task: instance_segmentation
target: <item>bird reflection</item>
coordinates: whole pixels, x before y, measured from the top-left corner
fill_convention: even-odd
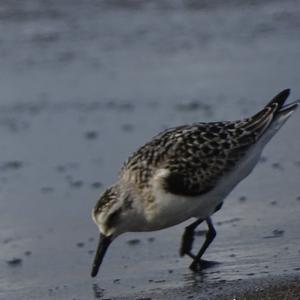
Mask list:
[[[92,288],[93,290],[94,298],[97,299],[102,299],[104,294],[104,289],[100,288],[98,284],[93,284]]]

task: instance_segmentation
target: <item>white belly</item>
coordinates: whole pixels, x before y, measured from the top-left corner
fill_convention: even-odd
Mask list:
[[[158,230],[178,224],[192,217],[205,219],[214,213],[218,205],[223,202],[228,195],[239,182],[249,175],[258,161],[263,147],[256,145],[240,163],[236,168],[219,180],[216,186],[208,193],[193,197],[176,195],[166,192],[159,183],[153,185],[153,192],[155,195],[155,202],[148,208],[148,212],[146,215],[148,225],[150,230]]]
[[[168,193],[162,188],[161,180],[168,175],[169,170],[165,169],[159,170],[154,178],[152,191],[155,195],[155,201],[151,205],[145,214],[148,230],[157,230],[178,224],[192,217],[205,219],[213,214],[218,205],[222,202],[239,182],[249,175],[257,163],[264,147],[286,121],[291,113],[287,114],[283,114],[275,120],[256,144],[249,150],[247,155],[242,159],[236,168],[219,180],[216,186],[209,192],[195,197],[181,196]]]

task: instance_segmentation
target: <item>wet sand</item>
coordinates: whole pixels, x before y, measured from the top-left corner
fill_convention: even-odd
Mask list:
[[[22,3],[4,0],[0,5],[0,134],[2,142],[0,153],[0,299],[217,299],[254,299],[277,299],[273,295],[278,294],[278,299],[297,299],[299,277],[300,175],[299,111],[294,115],[265,149],[262,160],[251,175],[230,194],[223,207],[214,217],[218,236],[205,255],[206,259],[217,262],[216,266],[194,275],[188,268],[191,259],[179,257],[178,252],[182,231],[189,222],[162,231],[142,234],[126,234],[113,243],[98,277],[92,280],[89,275],[98,236],[97,230],[89,215],[101,192],[116,179],[118,169],[129,154],[163,128],[198,121],[233,120],[253,114],[284,88],[292,88],[291,100],[300,97],[299,20],[300,6],[293,1],[238,2],[232,0],[225,5],[220,1],[205,2],[189,1],[109,1],[29,1]],[[196,239],[195,248],[199,247],[203,238],[200,233]]]
[[[277,282],[277,283],[270,286],[263,286],[262,288],[260,284],[256,289],[257,290],[245,292],[240,295],[238,295],[238,299],[245,300],[264,299],[268,300],[275,299],[283,299],[290,300],[299,299],[300,295],[300,283],[299,279],[297,280],[292,280],[294,279],[286,280],[287,279]]]
[[[192,288],[186,289],[176,289],[165,291],[160,291],[145,295],[137,295],[132,299],[190,299],[209,300],[213,299],[224,300],[256,300],[254,299],[263,300],[279,300],[283,299],[288,300],[295,300],[299,299],[300,291],[300,277],[290,276],[278,277],[274,276],[263,280],[259,279],[239,280],[235,282],[228,283],[228,282],[205,284],[203,282]]]

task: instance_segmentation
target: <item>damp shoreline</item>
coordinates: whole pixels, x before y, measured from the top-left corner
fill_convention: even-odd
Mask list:
[[[300,96],[299,24],[300,6],[293,1],[230,1],[226,5],[221,1],[196,1],[166,0],[158,1],[67,1],[45,1],[29,0],[25,2],[2,1],[0,5],[0,241],[0,299],[50,300],[121,299],[223,299],[253,299],[257,292],[264,299],[298,293],[300,246],[299,240],[300,214],[300,140],[298,136],[300,112],[296,111],[264,150],[262,158],[252,173],[226,198],[222,209],[212,216],[218,235],[205,254],[204,258],[218,263],[197,275],[187,269],[191,261],[188,257],[178,257],[179,246],[184,229],[192,220],[162,231],[124,234],[112,243],[97,277],[91,278],[90,273],[97,243],[98,231],[91,218],[91,211],[102,193],[117,179],[118,170],[130,154],[163,129],[189,123],[240,119],[254,114],[282,89],[291,88],[290,102]],[[199,228],[193,247],[195,252],[200,248],[206,228],[204,223]]]

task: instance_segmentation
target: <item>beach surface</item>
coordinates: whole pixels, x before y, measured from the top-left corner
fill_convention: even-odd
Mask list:
[[[208,1],[163,0],[159,1],[116,0],[106,1],[77,0],[49,1],[28,0],[24,1],[1,1],[0,6],[0,209],[0,299],[11,300],[55,299],[59,300],[112,299],[212,299],[299,299],[300,253],[300,157],[300,110],[295,113],[265,149],[261,160],[251,175],[230,194],[221,210],[213,216],[218,236],[205,254],[205,259],[217,262],[213,267],[194,275],[188,268],[191,261],[188,257],[179,258],[179,247],[183,230],[192,220],[163,231],[125,234],[112,243],[97,278],[89,277],[99,232],[91,219],[91,211],[104,189],[115,181],[120,167],[129,154],[165,128],[187,123],[239,119],[254,114],[282,89],[291,88],[290,101],[300,99],[300,20],[300,5],[295,1]],[[205,225],[200,225],[194,246],[196,250],[202,244]]]

